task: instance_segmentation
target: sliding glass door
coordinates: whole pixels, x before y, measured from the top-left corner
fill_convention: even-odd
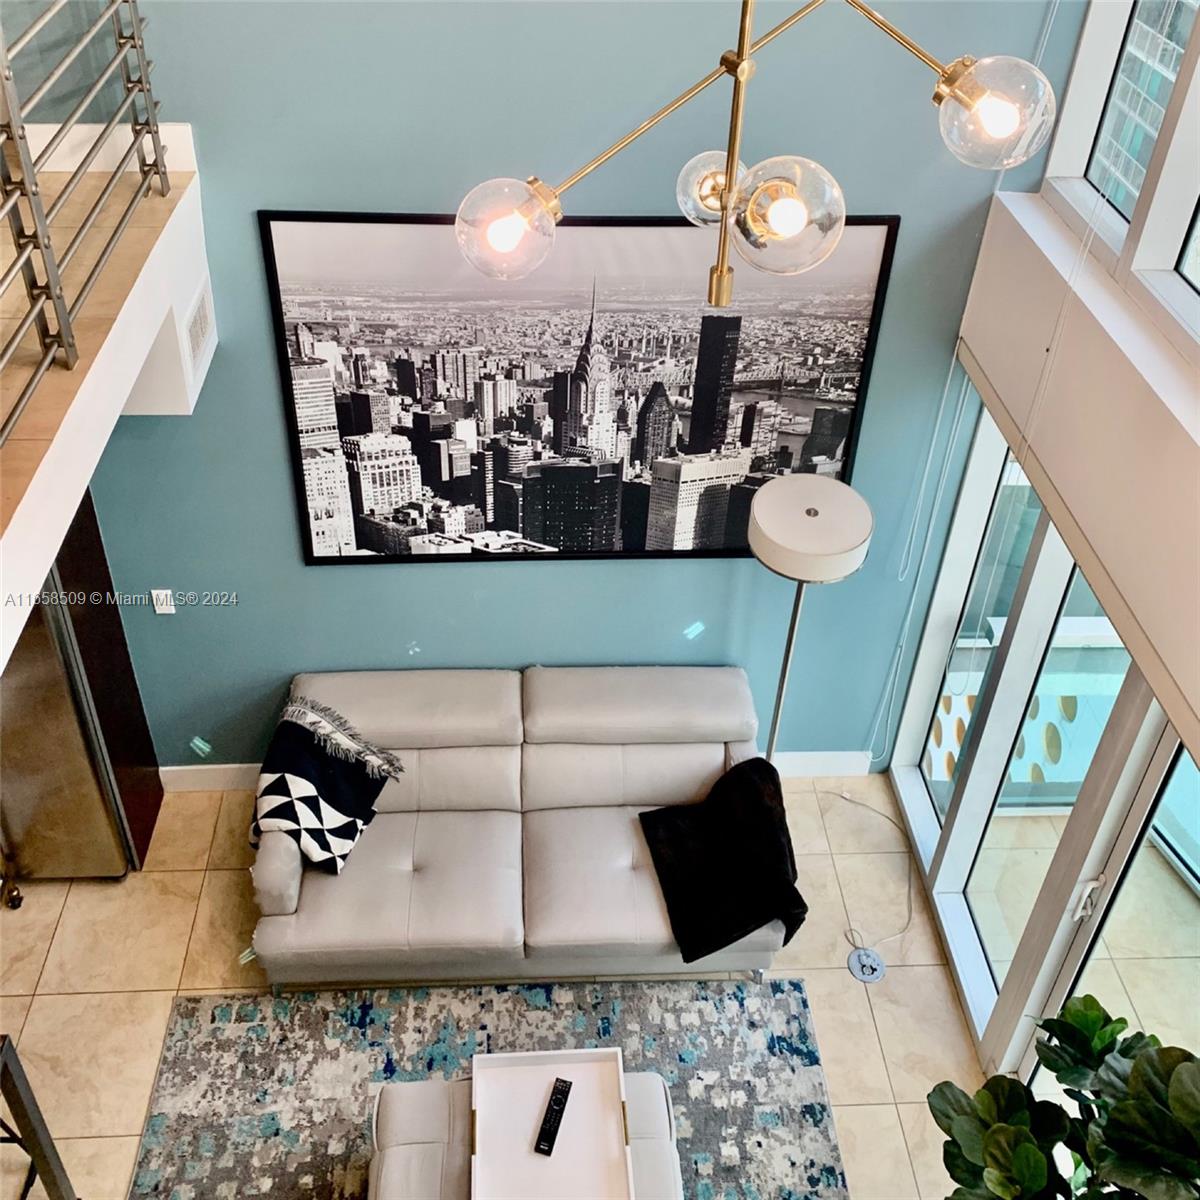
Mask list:
[[[1167,1029],[1179,1029],[1171,995],[1197,995],[1200,960],[1200,779],[1147,683],[1012,452],[997,454],[998,432],[983,410],[899,729],[890,775],[915,844],[918,863],[986,1069],[1032,1073],[1036,1020],[1055,1011],[1077,987],[1114,996],[1149,1027],[1151,1014]],[[1167,927],[1151,931],[1152,913]],[[1101,917],[1109,934],[1096,933]]]
[[[1004,775],[966,884],[966,898],[997,988],[1002,985],[1051,864],[1127,672],[1131,660],[1082,575],[1076,571],[1023,716]]]
[[[1129,849],[1120,846],[1106,867],[1114,881],[1105,904],[1098,905],[1092,927],[1081,927],[1066,956],[1060,984],[1049,999],[1059,1005],[1070,995],[1093,994],[1113,1017],[1124,1017],[1132,1028],[1157,1035],[1163,1043],[1195,1050],[1200,1044],[1200,880],[1176,849],[1179,837],[1200,838],[1200,774],[1192,757],[1184,750],[1179,750],[1147,812],[1132,812]],[[1055,1080],[1038,1078],[1034,1088],[1054,1092]]]
[[[977,701],[1007,619],[1040,512],[1040,502],[1010,452],[993,504],[985,537],[944,676],[940,693],[930,721],[920,769],[940,820],[944,820],[970,736]]]

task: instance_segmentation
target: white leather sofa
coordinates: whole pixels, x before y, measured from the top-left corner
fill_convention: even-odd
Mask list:
[[[470,1153],[471,1081],[434,1079],[384,1086],[378,1096],[372,1128],[374,1151],[369,1173],[368,1200],[468,1200],[470,1193]],[[649,1071],[625,1074],[629,1142],[636,1200],[682,1200],[683,1191],[673,1111],[669,1091],[662,1077]]]
[[[683,964],[637,815],[646,808],[699,801],[728,766],[755,753],[756,716],[745,674],[730,667],[532,668],[525,671],[459,670],[345,672],[299,675],[292,690],[344,713],[366,738],[400,756],[406,772],[381,791],[377,812],[339,877],[305,869],[296,842],[279,832],[264,834],[253,871],[260,916],[253,946],[272,984],[515,979],[766,969],[782,943],[783,926],[775,921],[716,955]]]

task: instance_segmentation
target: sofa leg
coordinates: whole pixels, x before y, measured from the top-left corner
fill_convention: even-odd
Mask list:
[[[753,982],[757,984],[761,984],[765,982],[766,974],[765,969],[762,968],[752,969],[751,975]]]
[[[271,994],[273,998],[278,999],[282,997],[283,993],[283,988],[281,984],[277,983],[271,985]]]

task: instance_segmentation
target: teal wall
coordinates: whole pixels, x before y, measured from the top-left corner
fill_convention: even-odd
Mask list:
[[[260,753],[291,674],[304,669],[599,663],[743,663],[767,722],[792,589],[750,560],[304,567],[255,216],[258,207],[451,212],[473,183],[498,174],[560,177],[709,67],[735,36],[736,3],[394,3],[144,0],[164,120],[191,122],[197,147],[220,344],[194,414],[186,418],[122,418],[95,477],[94,493],[117,587],[237,590],[237,608],[183,610],[166,618],[135,607],[123,616],[161,762],[197,762],[188,742],[197,734],[213,745],[210,761],[252,761]],[[994,179],[958,164],[939,141],[929,73],[836,0],[763,53],[749,93],[744,161],[792,151],[820,160],[842,183],[851,212],[902,214],[898,247],[853,480],[876,511],[875,543],[862,573],[838,586],[809,592],[780,747],[787,750],[864,749],[914,579],[896,577]],[[670,214],[678,165],[722,140],[728,90],[717,86],[570,194],[569,210],[583,214]],[[940,1],[887,4],[887,13],[936,54],[1034,53],[1047,7],[1037,0]],[[1060,6],[1043,65],[1061,93],[1083,12],[1070,0]],[[1035,185],[1040,161],[1006,178],[1005,187]],[[788,7],[762,3],[760,28],[781,18]],[[932,565],[917,585],[928,592]]]

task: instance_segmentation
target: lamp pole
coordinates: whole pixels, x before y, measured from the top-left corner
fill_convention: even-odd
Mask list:
[[[774,758],[779,726],[788,680],[795,642],[795,637],[802,606],[805,582],[801,580],[797,581],[795,597],[788,629],[779,679],[773,715],[769,733],[766,756],[768,762],[773,762]]]

